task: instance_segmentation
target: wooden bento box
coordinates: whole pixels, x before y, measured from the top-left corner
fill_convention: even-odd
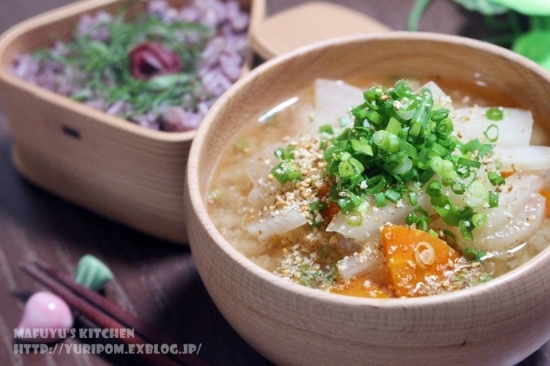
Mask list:
[[[16,55],[49,45],[53,40],[69,38],[80,16],[102,10],[115,14],[125,2],[124,0],[87,0],[77,2],[37,16],[12,27],[0,37],[0,101],[8,121],[13,141],[12,160],[18,172],[28,180],[63,198],[113,220],[159,238],[183,244],[188,240],[184,224],[183,189],[188,152],[195,132],[166,132],[147,129],[22,80],[10,73],[8,67]],[[240,0],[242,7],[250,12],[249,33],[265,17],[265,0]],[[249,46],[249,50],[243,72],[252,67],[252,52]],[[171,6],[184,6],[188,0],[169,0]],[[143,11],[144,2],[136,2],[131,11]]]

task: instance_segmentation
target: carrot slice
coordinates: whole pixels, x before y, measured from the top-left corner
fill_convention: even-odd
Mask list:
[[[541,189],[539,193],[546,199],[545,204],[545,214],[548,218],[550,215],[550,190],[544,188],[542,189]]]
[[[412,297],[429,295],[429,283],[444,281],[444,272],[453,268],[456,260],[461,257],[460,253],[453,249],[444,241],[426,232],[408,227],[396,225],[392,226],[383,226],[382,231],[382,241],[390,283],[397,297]]]
[[[500,171],[500,173],[503,178],[507,178],[515,173],[514,171]]]
[[[388,290],[381,287],[376,283],[368,280],[365,276],[358,276],[350,279],[348,284],[344,287],[335,288],[331,292],[339,294],[347,295],[351,296],[373,298],[388,298],[393,297]]]

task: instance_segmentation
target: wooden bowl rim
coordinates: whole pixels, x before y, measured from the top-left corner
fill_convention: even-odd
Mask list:
[[[503,275],[478,286],[450,293],[416,298],[373,299],[333,294],[299,285],[284,279],[260,267],[238,251],[234,246],[225,239],[210,219],[200,192],[198,173],[201,150],[207,148],[205,141],[211,130],[210,126],[215,123],[217,113],[257,76],[304,54],[343,44],[381,40],[427,41],[437,43],[447,43],[481,50],[496,57],[505,58],[530,70],[550,82],[550,73],[534,62],[522,56],[504,48],[481,41],[460,36],[422,32],[394,31],[374,34],[346,36],[319,42],[296,50],[268,61],[255,69],[245,77],[235,83],[214,105],[207,114],[197,132],[190,149],[186,178],[187,182],[186,188],[192,206],[187,209],[194,209],[196,216],[203,226],[203,234],[215,243],[216,247],[242,270],[247,271],[276,290],[340,306],[353,307],[367,306],[376,309],[402,311],[404,307],[411,308],[421,308],[429,305],[434,306],[449,304],[457,305],[470,303],[476,299],[480,299],[509,290],[511,283],[521,285],[522,281],[534,272],[540,272],[550,265],[550,246],[519,267]],[[191,243],[192,249],[195,243]]]

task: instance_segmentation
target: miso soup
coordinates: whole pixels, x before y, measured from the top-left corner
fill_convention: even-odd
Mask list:
[[[349,295],[380,298],[426,296],[459,290],[489,281],[523,264],[547,246],[550,239],[548,199],[549,195],[550,148],[546,146],[549,137],[540,134],[531,113],[502,95],[481,93],[484,89],[436,80],[333,81],[321,79],[283,101],[275,101],[272,108],[248,124],[228,146],[219,162],[209,188],[208,212],[221,234],[238,250],[261,267],[290,281],[325,291]]]

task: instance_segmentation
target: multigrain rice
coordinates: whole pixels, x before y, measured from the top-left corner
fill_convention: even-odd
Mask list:
[[[147,4],[146,13],[157,17],[168,24],[180,21],[195,24],[202,24],[209,29],[211,35],[202,46],[200,57],[194,71],[194,90],[181,97],[181,103],[157,106],[152,110],[140,113],[133,113],[133,106],[128,102],[123,100],[109,101],[101,92],[93,91],[81,101],[89,106],[126,119],[146,128],[174,132],[194,130],[198,127],[206,113],[220,95],[224,93],[240,76],[247,46],[247,30],[250,16],[241,10],[237,1],[197,0],[183,8],[173,8],[164,0],[152,0]],[[79,70],[57,61],[55,56],[64,56],[67,52],[69,41],[56,40],[50,49],[53,58],[41,59],[30,53],[18,54],[10,68],[13,74],[29,82],[68,97],[75,98],[89,83],[88,76]],[[75,31],[77,35],[86,35],[98,42],[109,42],[111,35],[107,25],[113,21],[113,15],[102,11],[95,14],[84,14],[80,19]],[[178,41],[195,43],[202,42],[201,36],[195,31],[182,31],[178,36]]]

